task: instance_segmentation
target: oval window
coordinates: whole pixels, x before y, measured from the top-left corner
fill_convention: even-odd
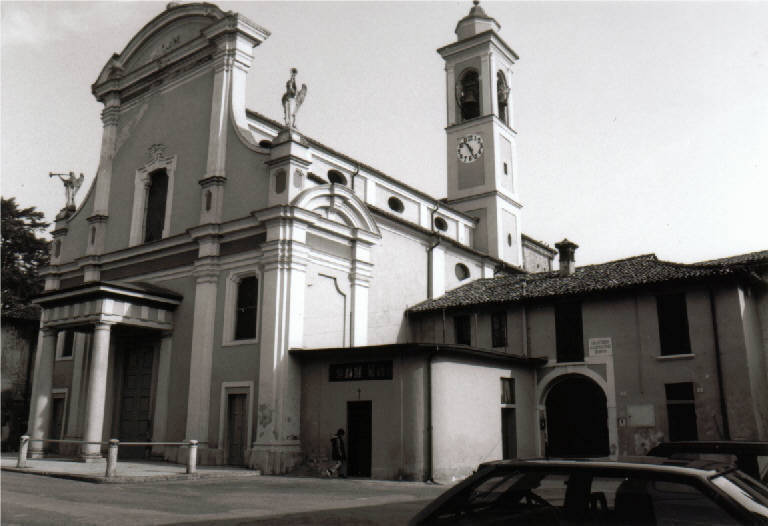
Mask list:
[[[437,229],[441,231],[446,231],[448,227],[448,223],[444,219],[440,217],[436,217],[434,221],[434,224]]]
[[[507,239],[508,244],[511,248],[512,244],[512,238],[511,234],[508,234]]]
[[[455,273],[457,278],[461,281],[465,280],[470,277],[470,272],[467,266],[461,263],[457,263],[455,267]]]
[[[328,170],[328,178],[331,184],[339,184],[346,185],[347,181],[346,177],[340,172],[336,170]]]
[[[404,210],[404,205],[402,201],[396,197],[393,196],[388,199],[388,205],[390,209],[401,214]]]
[[[268,140],[260,140],[258,144],[259,146],[264,148],[268,148],[268,149],[272,147],[272,142]]]

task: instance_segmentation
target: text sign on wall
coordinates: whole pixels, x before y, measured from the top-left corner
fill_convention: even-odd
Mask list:
[[[362,362],[339,364],[330,364],[329,369],[329,382],[354,381],[377,380],[391,380],[393,377],[393,361]]]
[[[603,338],[589,338],[589,356],[612,355],[612,341],[610,337]]]

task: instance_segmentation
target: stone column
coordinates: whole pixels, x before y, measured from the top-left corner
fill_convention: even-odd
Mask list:
[[[153,417],[152,438],[152,442],[162,442],[169,439],[166,435],[167,431],[168,406],[171,365],[172,333],[163,333],[160,343],[157,376],[155,409]],[[153,446],[152,451],[152,456],[162,456],[164,450],[164,446]]]
[[[57,338],[57,330],[50,328],[42,328],[38,340],[37,352],[35,356],[34,373],[28,423],[28,435],[33,439],[48,438],[51,415],[51,394],[54,360]],[[41,458],[45,449],[45,444],[41,442],[30,442],[29,458]]]
[[[86,399],[86,419],[83,440],[91,442],[98,442],[102,441],[107,383],[111,327],[110,323],[99,322],[94,327],[89,378],[89,386]],[[101,444],[83,444],[81,459],[86,463],[101,460]]]
[[[300,429],[300,368],[295,358],[289,355],[288,348],[300,346],[303,336],[303,319],[307,256],[306,230],[295,222],[281,218],[268,223],[268,239],[263,248],[264,271],[262,276],[263,302],[261,317],[260,364],[259,369],[257,431],[249,463],[250,467],[259,468],[266,474],[278,474],[287,472],[301,460]]]

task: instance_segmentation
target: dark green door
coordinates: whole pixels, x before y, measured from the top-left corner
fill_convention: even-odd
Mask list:
[[[347,430],[348,436],[348,476],[371,477],[372,447],[372,401],[349,401],[348,406]]]
[[[145,442],[151,440],[151,402],[154,356],[154,347],[150,344],[144,343],[125,350],[124,359],[123,382],[120,403],[120,415],[119,438],[120,442]],[[144,458],[148,448],[137,446],[124,446],[119,449],[121,458]]]

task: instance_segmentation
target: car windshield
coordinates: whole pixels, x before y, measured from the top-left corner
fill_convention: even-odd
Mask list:
[[[711,479],[713,483],[736,500],[746,508],[762,517],[768,518],[768,489],[759,482],[745,474],[735,470],[717,475]]]

